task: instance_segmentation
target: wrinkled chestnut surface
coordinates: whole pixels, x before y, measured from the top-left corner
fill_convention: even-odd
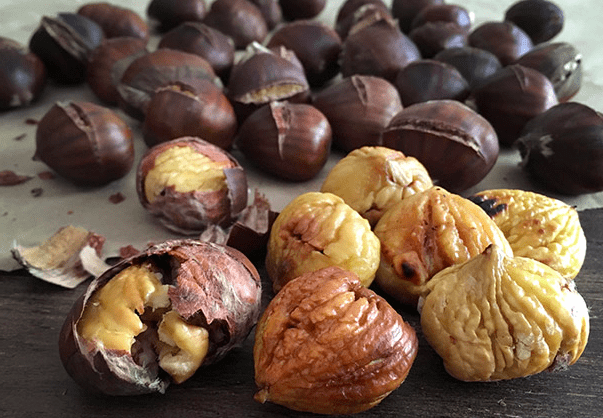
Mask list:
[[[416,355],[418,343],[415,332],[385,300],[372,291],[365,288],[354,274],[336,267],[331,267],[300,276],[286,285],[269,304],[258,324],[256,331],[254,350],[255,380],[259,389],[254,398],[261,403],[268,401],[296,410],[325,414],[348,414],[366,410],[376,405],[403,382],[408,374]]]
[[[257,270],[245,256],[231,248],[199,241],[181,240],[163,242],[121,262],[108,270],[90,284],[85,293],[74,305],[62,327],[59,340],[60,356],[66,370],[74,380],[86,389],[111,395],[132,395],[164,391],[171,381],[180,383],[193,375],[198,367],[219,361],[234,347],[242,343],[259,317],[261,302],[261,284]]]

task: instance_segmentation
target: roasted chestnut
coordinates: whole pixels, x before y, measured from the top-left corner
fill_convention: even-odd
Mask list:
[[[547,0],[520,0],[510,6],[505,13],[505,20],[512,22],[526,32],[530,37],[533,43],[537,44],[548,41],[556,36],[563,29],[564,21],[564,16],[563,12],[559,6],[552,2]]]
[[[229,149],[232,144],[238,126],[234,109],[220,88],[210,81],[206,80],[202,83],[199,82],[194,89],[181,85],[171,85],[157,89],[153,95],[147,107],[146,114],[142,129],[144,141],[150,147],[177,138],[187,136],[195,136],[224,149]]]
[[[412,21],[421,10],[431,5],[440,5],[445,3],[445,0],[392,0],[391,12],[394,18],[398,20],[401,30],[405,33],[410,33]]]
[[[216,73],[223,80],[227,80],[231,69],[234,62],[235,48],[232,38],[213,28],[201,22],[185,22],[164,34],[159,43],[157,48],[168,48],[182,51],[198,55],[208,61]]]
[[[336,31],[325,24],[317,21],[307,20],[298,20],[281,26],[273,33],[267,44],[268,48],[282,46],[294,52],[304,68],[307,79],[311,87],[320,86],[338,74],[339,70],[338,58],[342,47],[342,41]]]
[[[472,90],[503,67],[495,55],[488,51],[478,48],[467,46],[464,47],[444,49],[435,55],[433,59],[453,65],[463,76],[469,83]]]
[[[529,120],[558,103],[553,85],[548,78],[536,70],[516,64],[503,68],[475,89],[472,94],[479,113],[487,119],[495,129],[500,143],[505,146],[510,146],[518,137],[522,129]]]
[[[232,225],[247,203],[247,179],[244,170],[232,156],[222,149],[199,138],[193,137],[184,137],[161,143],[149,149],[142,158],[138,166],[136,176],[136,186],[138,197],[143,207],[156,217],[161,224],[174,232],[190,235],[201,234],[208,226],[215,225],[226,227]]]
[[[368,13],[380,13],[392,16],[391,15],[390,10],[383,0],[346,0],[338,10],[335,22],[335,29],[342,40],[346,38],[351,27],[361,19]]]
[[[466,8],[455,4],[432,4],[423,8],[416,14],[411,23],[410,30],[411,31],[429,22],[448,22],[453,23],[464,29],[466,31],[468,31],[472,23],[471,14]]]
[[[34,158],[43,162],[63,177],[79,185],[92,186],[103,185],[125,176],[134,164],[134,151],[131,128],[112,110],[90,102],[75,102],[54,104],[38,123],[36,133],[36,148]]]
[[[237,49],[245,49],[247,45],[253,42],[263,42],[268,33],[268,26],[261,11],[253,2],[246,0],[215,0],[212,4],[208,13],[203,22],[209,26],[214,28],[227,35],[233,39],[234,44]]]
[[[233,248],[194,240],[174,240],[156,244],[112,267],[91,283],[69,312],[60,332],[59,343],[60,358],[68,374],[85,389],[109,395],[134,395],[159,392],[163,393],[171,382],[181,383],[188,379],[201,367],[219,361],[233,348],[242,344],[259,318],[261,306],[261,283],[259,275],[252,263],[241,253]]]
[[[326,163],[330,152],[332,133],[330,125],[326,117],[316,108],[307,104],[273,101],[256,110],[244,121],[239,130],[236,141],[239,150],[253,163],[261,170],[286,180],[301,181],[308,180],[316,176]]]
[[[438,21],[436,22],[428,22],[412,30],[408,36],[417,46],[423,58],[431,58],[441,51],[446,49],[463,47],[467,45],[467,33],[465,29],[454,23],[448,22]]]
[[[401,151],[406,155],[417,158],[426,168],[434,183],[451,191],[460,192],[480,182],[495,164],[499,153],[499,146],[495,130],[487,120],[467,106],[457,101],[449,100],[435,100],[415,104],[404,109],[395,116],[383,132],[382,139],[383,146]]]
[[[557,97],[560,102],[564,102],[569,100],[579,91],[582,81],[582,57],[575,47],[570,44],[563,42],[545,43],[536,46],[532,50],[520,57],[516,63],[537,70],[546,76],[553,84]]]
[[[309,19],[318,16],[322,11],[325,8],[327,0],[279,0],[282,11],[283,17],[287,20]]]
[[[153,20],[157,22],[160,30],[165,31],[173,28],[184,22],[191,21],[202,21],[205,17],[207,13],[207,6],[205,0],[180,0],[176,2],[171,0],[151,0],[147,8],[147,15]]]
[[[3,87],[0,93],[0,110],[5,110],[28,105],[38,99],[43,90],[46,83],[46,69],[44,64],[35,54],[31,52],[23,45],[17,42],[7,38],[0,37],[0,53],[3,57],[0,61],[0,83]]]
[[[49,77],[60,83],[67,84],[76,84],[84,81],[88,54],[98,46],[104,38],[103,30],[97,23],[83,16],[73,13],[61,13],[54,17],[43,16],[38,27],[29,40],[29,47],[45,64]]]
[[[550,190],[564,194],[573,195],[603,191],[603,114],[583,104],[572,102],[559,104],[536,116],[526,124],[516,143],[522,158],[521,165],[540,183]]]
[[[120,37],[131,37],[140,38],[145,40],[149,40],[149,29],[147,24],[144,19],[135,12],[129,9],[108,3],[102,2],[86,3],[78,9],[77,13],[90,19],[96,22],[103,30],[105,37],[109,38]]]
[[[389,123],[392,117],[402,110],[402,105],[399,94],[394,85],[383,78],[364,75],[354,75],[337,81],[315,94],[313,103],[327,118],[331,126],[333,139],[333,145],[341,150],[348,152],[363,146],[374,145],[379,145],[382,131]]]
[[[469,84],[455,67],[446,63],[440,61],[427,59],[421,59],[411,63],[399,71],[394,84],[399,92],[403,106],[409,106],[413,104],[430,100],[436,100],[449,99],[463,101],[469,96],[470,92]]]
[[[468,42],[470,46],[486,50],[497,56],[503,66],[514,63],[521,56],[529,51],[533,48],[533,44],[529,36],[520,28],[511,22],[505,21],[490,21],[482,24],[471,31],[468,37]]]

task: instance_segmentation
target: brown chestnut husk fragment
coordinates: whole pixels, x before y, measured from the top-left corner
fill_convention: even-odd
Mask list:
[[[47,112],[37,125],[35,159],[43,162],[63,177],[79,185],[92,186],[103,185],[125,176],[133,166],[134,152],[132,132],[126,123],[112,110],[90,102],[74,102],[64,103],[58,102]]]
[[[207,6],[205,0],[181,0],[177,1],[169,0],[151,0],[147,8],[147,14],[150,19],[157,22],[159,30],[164,31],[170,30],[184,22],[193,21],[201,21],[207,16]]]
[[[563,194],[572,195],[597,192],[603,190],[603,115],[588,106],[574,102],[560,103],[537,116],[526,124],[516,144],[522,158],[521,165],[540,183],[550,190]]]
[[[332,137],[332,130],[326,117],[316,107],[306,104],[274,101],[260,108],[251,114],[240,127],[236,142],[238,147],[245,157],[262,170],[281,178],[294,181],[304,181],[315,177],[325,165],[329,155]]]
[[[0,37],[0,53],[3,57],[0,61],[0,83],[3,87],[0,93],[0,110],[5,110],[28,105],[37,100],[45,87],[47,75],[45,65],[35,54],[31,52],[23,45],[17,42],[7,38]]]
[[[232,349],[244,341],[260,315],[261,301],[261,282],[257,270],[242,253],[229,247],[192,240],[173,240],[152,246],[112,267],[91,283],[84,294],[76,302],[69,313],[60,332],[59,349],[61,360],[68,374],[81,386],[91,391],[111,395],[134,395],[157,392],[163,393],[171,382],[180,383],[192,376],[198,368],[219,361]]]
[[[208,14],[202,22],[216,29],[232,38],[236,49],[245,49],[247,45],[253,42],[263,42],[268,33],[268,27],[263,15],[259,8],[253,2],[246,0],[215,0],[212,4]]]
[[[476,184],[484,178],[494,165],[498,157],[499,147],[497,136],[492,126],[487,120],[465,105],[457,101],[449,100],[434,100],[409,106],[396,115],[384,131],[382,137],[383,146],[401,151],[406,155],[414,157],[424,165],[435,184],[452,191],[460,192]]]
[[[90,19],[96,22],[103,30],[105,37],[109,38],[122,37],[133,37],[148,40],[150,35],[148,26],[144,19],[135,12],[129,9],[108,3],[102,2],[86,3],[78,9],[77,13]]]
[[[559,6],[552,2],[547,0],[520,0],[510,6],[506,11],[504,16],[505,20],[512,22],[526,32],[530,37],[534,44],[539,44],[554,38],[563,29],[564,23],[564,16],[563,12]]]

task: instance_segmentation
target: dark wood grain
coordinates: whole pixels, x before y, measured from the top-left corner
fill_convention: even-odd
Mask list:
[[[0,273],[0,403],[0,417],[196,417],[278,417],[282,416],[305,417],[314,415],[296,412],[271,404],[259,404],[253,400],[255,386],[253,378],[252,335],[220,363],[203,369],[183,385],[170,385],[166,394],[134,397],[114,397],[94,396],[82,390],[64,371],[58,356],[58,333],[64,319],[75,300],[85,289],[85,284],[73,290],[65,290],[33,278],[23,271]],[[420,332],[419,319],[416,313],[401,311],[404,318],[414,326],[420,337],[419,354],[406,381],[377,407],[355,416],[360,417],[592,417],[603,414],[601,396],[603,385],[603,243],[603,210],[588,210],[580,213],[588,244],[586,261],[576,281],[580,292],[589,306],[591,315],[591,332],[586,350],[578,362],[567,370],[553,373],[547,372],[525,378],[492,383],[463,383],[447,375],[438,356],[427,344]]]

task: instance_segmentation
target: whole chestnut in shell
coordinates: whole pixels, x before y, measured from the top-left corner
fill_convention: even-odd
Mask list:
[[[533,48],[533,43],[529,36],[520,28],[511,22],[505,21],[490,21],[482,24],[474,29],[468,36],[468,42],[470,46],[486,50],[497,56],[503,66],[514,63],[521,56],[529,51]]]
[[[463,47],[467,45],[467,33],[465,29],[454,23],[441,21],[435,22],[428,22],[414,29],[409,33],[409,37],[416,45],[419,49],[423,58],[431,58],[441,51],[446,49]]]
[[[335,22],[335,29],[343,41],[346,38],[351,27],[368,14],[373,13],[380,13],[386,15],[391,15],[389,8],[382,0],[346,0],[341,6],[338,11]]]
[[[148,40],[150,35],[148,26],[144,19],[132,10],[105,2],[94,2],[85,4],[78,9],[77,13],[90,19],[96,22],[103,30],[105,37],[109,38],[122,37],[133,37]]]
[[[420,11],[429,6],[434,5],[440,5],[446,2],[443,0],[392,0],[391,12],[394,18],[398,20],[401,30],[405,33],[409,33],[411,29],[412,21]]]
[[[467,106],[455,100],[434,100],[415,104],[404,109],[395,116],[383,132],[382,139],[383,146],[401,151],[406,155],[414,157],[425,166],[434,183],[451,191],[462,191],[480,182],[492,168],[498,158],[499,146],[495,130],[487,120]]]
[[[326,117],[317,109],[313,105],[274,101],[261,107],[252,113],[241,126],[237,136],[236,143],[240,151],[253,163],[262,170],[281,178],[296,181],[304,181],[315,177],[326,164],[330,151],[332,132],[330,125]]]
[[[251,2],[257,6],[265,20],[269,30],[273,29],[283,20],[282,9],[279,0],[251,0]]]
[[[244,49],[249,44],[253,42],[263,42],[268,33],[268,26],[261,11],[253,2],[246,0],[214,0],[207,15],[202,22],[231,37],[237,49]]]
[[[573,195],[603,191],[603,114],[583,104],[571,102],[556,105],[530,120],[525,126],[516,142],[517,147],[522,157],[521,165],[540,183],[550,190],[564,194]]]
[[[103,185],[125,176],[134,164],[134,152],[132,132],[126,123],[112,110],[90,102],[74,102],[64,103],[58,102],[47,112],[37,125],[35,159],[43,162],[63,177],[77,184],[89,186]]]
[[[158,22],[160,30],[165,31],[173,28],[184,22],[191,21],[201,21],[207,16],[207,9],[206,0],[181,0],[177,1],[167,0],[151,0],[147,8],[147,15],[153,20]]]
[[[457,48],[451,48],[442,50],[435,55],[434,59],[453,65],[463,76],[469,83],[472,90],[499,70],[502,66],[498,58],[490,52],[482,49],[468,46]]]
[[[554,38],[563,29],[564,23],[564,14],[560,7],[554,3],[548,0],[519,0],[513,4],[506,10],[504,18],[508,21],[512,22],[526,32],[530,37],[534,44],[539,44]]]
[[[410,28],[411,31],[429,22],[449,22],[457,25],[464,30],[468,31],[472,22],[471,13],[465,7],[455,4],[435,4],[424,7],[420,10],[412,20]]]
[[[159,243],[113,266],[92,282],[70,310],[60,332],[59,345],[60,358],[68,374],[85,389],[109,395],[135,395],[149,393],[163,393],[171,382],[182,383],[193,375],[199,368],[219,361],[233,348],[242,344],[259,318],[261,306],[261,283],[259,275],[252,263],[241,253],[233,248],[194,240],[176,240]]]
[[[279,0],[283,16],[287,20],[310,19],[319,15],[326,6],[327,0]]]

